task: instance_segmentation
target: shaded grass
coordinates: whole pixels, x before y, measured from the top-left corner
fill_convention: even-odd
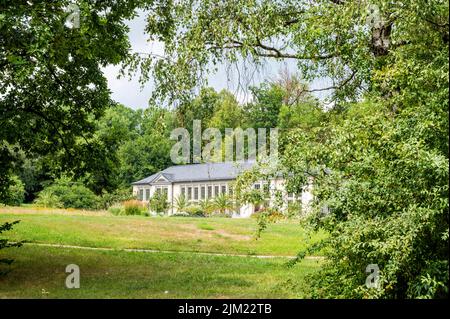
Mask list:
[[[115,251],[93,251],[74,249],[27,246],[3,250],[1,254],[15,259],[8,274],[0,278],[0,298],[303,298],[308,297],[308,287],[305,276],[319,269],[321,261],[313,260],[305,260],[291,268],[286,268],[286,259],[262,259],[246,257],[207,256],[188,253],[150,253]],[[69,264],[77,264],[80,268],[80,289],[65,289],[65,267]]]

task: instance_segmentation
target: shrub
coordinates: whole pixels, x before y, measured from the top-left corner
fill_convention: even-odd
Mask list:
[[[53,193],[47,190],[45,190],[40,192],[34,202],[37,206],[43,207],[54,208],[60,208],[64,207],[60,200],[58,196],[57,196]]]
[[[152,212],[159,213],[166,213],[169,207],[169,205],[167,201],[167,195],[164,193],[157,192],[150,198],[149,203],[149,208]]]
[[[296,202],[292,202],[288,203],[286,214],[286,217],[289,218],[293,218],[300,217],[302,214],[302,206],[301,202],[300,202],[294,201]]]
[[[105,192],[99,198],[99,207],[103,208],[104,209],[108,209],[112,206],[119,204],[124,201],[135,199],[135,197],[130,190],[131,189],[124,188],[126,189],[119,189],[112,192],[111,193]]]
[[[99,198],[89,189],[79,182],[73,182],[66,178],[62,178],[57,180],[52,184],[39,193],[37,203],[41,202],[45,202],[44,197],[48,200],[50,205],[54,205],[58,206],[58,201],[60,202],[60,206],[66,208],[96,209],[99,207]]]
[[[179,195],[177,198],[176,196],[174,208],[179,212],[184,212],[188,206],[188,203],[184,195]]]
[[[126,215],[144,215],[146,212],[145,205],[141,202],[137,200],[129,200],[124,202],[123,201],[124,213]]]
[[[215,197],[212,205],[215,212],[223,216],[231,216],[231,212],[235,207],[234,203],[233,202],[228,195],[224,194],[220,194],[219,196]]]
[[[203,217],[207,216],[207,214],[201,207],[197,205],[192,205],[194,206],[188,206],[186,209],[186,213],[187,213],[192,217]]]
[[[2,200],[2,203],[12,206],[18,206],[23,203],[23,202],[25,198],[25,187],[23,182],[16,176],[12,176],[11,180],[11,184],[9,186],[6,191],[6,194]]]
[[[199,206],[203,211],[206,214],[204,215],[209,215],[213,212],[215,208],[214,206],[214,202],[212,202],[208,197],[207,199],[201,200],[199,202]]]

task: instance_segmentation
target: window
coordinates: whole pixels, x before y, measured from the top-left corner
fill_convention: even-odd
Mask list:
[[[255,184],[254,187],[255,190],[259,190],[261,187],[261,185],[259,184]]]
[[[168,195],[167,197],[168,193],[168,187],[165,187],[160,186],[156,187],[155,191],[155,195],[159,195],[161,194],[165,196],[166,196],[167,199]]]
[[[213,194],[212,193],[213,189],[211,185],[209,185],[208,188],[208,198],[212,198]]]
[[[139,200],[142,201],[143,199],[144,194],[144,190],[143,189],[139,189]]]
[[[187,189],[188,191],[187,192],[188,196],[188,200],[191,200],[192,198],[192,187],[188,187]]]
[[[194,189],[194,200],[198,200],[199,194],[199,189],[200,188],[196,187]]]
[[[186,196],[186,188],[185,187],[181,187],[181,196],[185,198]]]
[[[206,195],[205,193],[206,189],[205,191],[205,186],[201,186],[200,198],[203,200],[204,198],[205,200],[205,195]]]
[[[150,189],[146,189],[145,192],[145,199],[148,200],[150,199]]]
[[[226,185],[221,185],[221,192],[222,194],[226,194]]]
[[[234,187],[230,186],[228,188],[228,193],[231,197],[233,194],[233,188]]]
[[[219,194],[219,185],[215,185],[214,188],[214,196],[218,196]]]

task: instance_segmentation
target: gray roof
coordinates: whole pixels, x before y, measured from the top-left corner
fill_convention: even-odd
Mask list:
[[[209,163],[181,165],[172,166],[136,182],[131,184],[134,185],[150,184],[160,176],[162,176],[170,182],[193,182],[217,180],[231,180],[236,179],[237,176],[244,171],[249,169],[257,162],[253,161],[241,161],[239,162],[231,162]]]

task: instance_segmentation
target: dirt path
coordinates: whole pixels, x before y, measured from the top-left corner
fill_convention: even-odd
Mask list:
[[[241,257],[248,257],[264,259],[273,258],[294,258],[297,256],[286,256],[264,255],[256,255],[234,254],[208,252],[184,251],[157,250],[147,249],[135,249],[125,248],[119,249],[103,247],[93,247],[70,245],[53,244],[39,243],[24,243],[24,245],[36,246],[49,247],[66,248],[73,249],[96,250],[101,251],[121,251],[132,252],[155,253],[171,253],[192,254],[212,256],[218,256]],[[306,256],[305,259],[324,259],[324,257],[320,256]]]

